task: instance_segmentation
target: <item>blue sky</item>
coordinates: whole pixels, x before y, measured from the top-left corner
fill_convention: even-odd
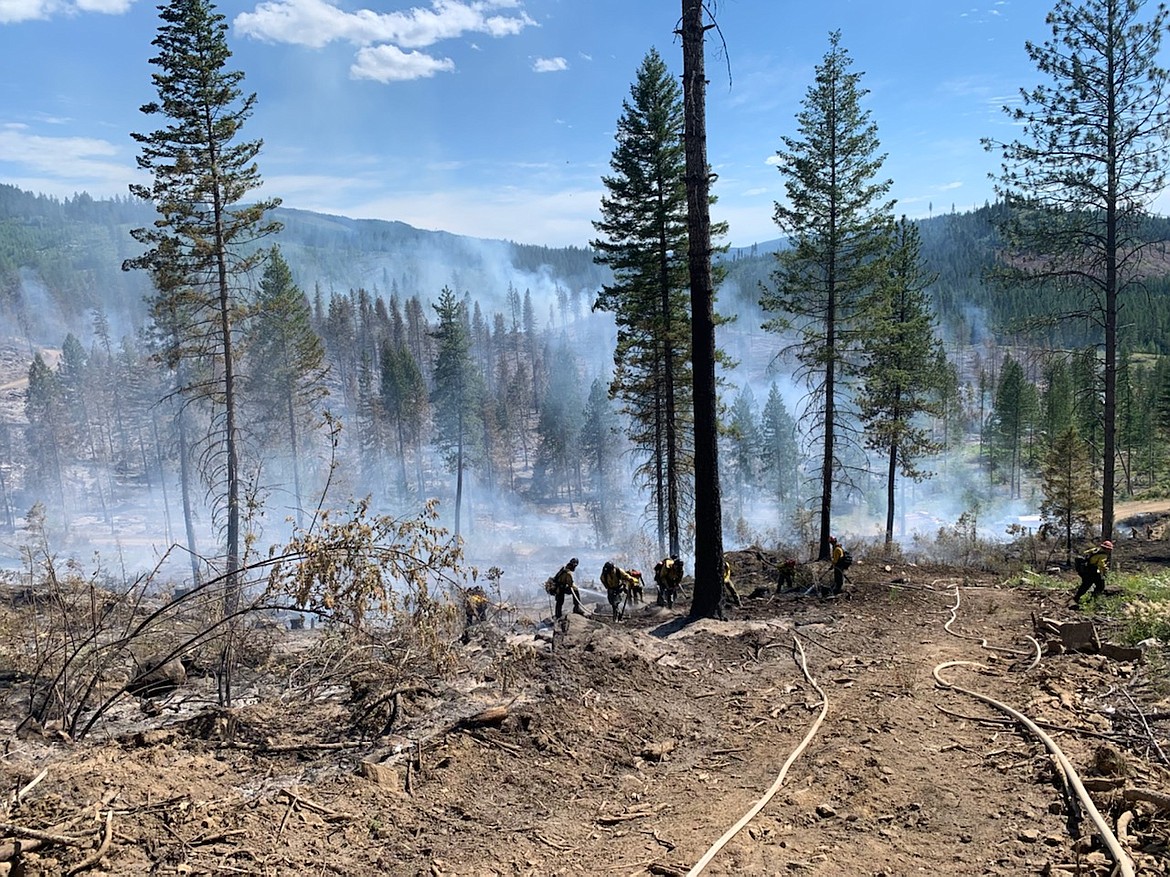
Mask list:
[[[613,131],[638,66],[651,47],[681,73],[681,48],[673,33],[680,14],[679,0],[341,0],[225,0],[216,6],[230,25],[231,68],[245,72],[244,89],[258,93],[258,106],[243,135],[265,140],[260,162],[264,196],[281,197],[285,206],[365,218],[399,220],[421,228],[555,246],[588,244],[613,146]],[[717,0],[718,31],[708,32],[708,153],[717,175],[715,218],[730,222],[729,242],[737,247],[778,237],[772,205],[783,196],[782,178],[772,162],[784,136],[795,133],[794,117],[836,28],[870,92],[864,103],[876,123],[899,212],[913,217],[980,206],[993,195],[987,173],[997,167],[996,155],[983,151],[979,138],[1011,139],[1013,130],[1000,108],[1040,80],[1025,54],[1024,43],[1048,38],[1045,0]],[[137,174],[131,131],[150,132],[160,123],[138,109],[154,97],[149,60],[158,24],[156,3],[139,0],[0,0],[0,182],[63,198],[84,190],[95,197],[124,195]]]

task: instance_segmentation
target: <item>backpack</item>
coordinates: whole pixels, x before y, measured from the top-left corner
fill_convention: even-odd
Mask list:
[[[851,554],[848,550],[843,550],[843,553],[836,565],[837,568],[843,571],[849,568],[853,562],[853,558]]]

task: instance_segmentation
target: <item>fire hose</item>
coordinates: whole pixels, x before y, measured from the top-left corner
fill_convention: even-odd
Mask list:
[[[794,652],[799,655],[799,663],[804,676],[821,697],[821,712],[799,745],[791,753],[782,766],[773,784],[761,798],[746,812],[744,816],[721,836],[689,871],[686,877],[695,877],[700,874],[720,850],[762,810],[781,787],[789,768],[800,755],[814,736],[827,715],[828,709],[828,701],[825,693],[809,673],[806,658],[799,641],[794,637]]]
[[[933,671],[934,678],[940,686],[971,696],[1011,716],[1045,745],[1061,769],[1068,787],[1073,791],[1098,832],[1116,866],[1116,872],[1122,877],[1134,877],[1134,864],[1122,847],[1113,831],[1095,806],[1072,763],[1052,738],[1028,717],[1001,702],[981,693],[958,686],[943,679],[940,673],[944,668],[956,666],[972,666],[986,669],[985,665],[969,661],[949,661],[937,665]],[[957,619],[957,611],[960,604],[960,590],[955,586],[955,604],[950,610],[950,619],[943,625],[948,634],[967,639],[979,639],[957,633],[950,628]],[[989,645],[987,639],[980,639],[980,646],[985,649],[1019,655],[1029,654]],[[1034,638],[1028,637],[1036,650],[1028,670],[1040,661],[1040,645]]]
[[[1135,865],[1124,850],[1114,833],[1096,807],[1071,762],[1051,737],[1025,715],[1001,702],[979,692],[961,687],[942,678],[939,672],[946,668],[956,666],[972,666],[986,669],[984,665],[969,661],[948,661],[937,665],[933,671],[933,676],[940,686],[971,696],[1011,716],[1044,744],[1059,766],[1069,787],[1073,790],[1082,806],[1097,830],[1117,868],[1120,877],[1135,877]]]

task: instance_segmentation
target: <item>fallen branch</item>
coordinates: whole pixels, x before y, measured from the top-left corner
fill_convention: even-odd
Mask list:
[[[1038,726],[1046,729],[1095,738],[1117,743],[1124,743],[1135,739],[1128,735],[1111,734],[1097,731],[1091,729],[1062,725],[1041,720],[1033,720]],[[999,726],[1010,726],[1017,723],[1014,719],[997,716],[974,716],[958,712],[936,704],[936,709],[945,714],[958,719]]]
[[[363,742],[346,741],[338,742],[318,742],[308,741],[300,743],[286,744],[254,744],[231,741],[223,744],[220,748],[246,751],[258,755],[292,753],[307,751],[340,751],[363,747],[369,744]]]
[[[500,748],[513,754],[520,754],[522,751],[521,747],[505,741],[491,739],[476,731],[468,728],[465,732],[472,738],[486,745]]]
[[[282,789],[281,792],[297,805],[325,817],[331,821],[340,821],[356,818],[352,815],[340,813],[304,797],[295,794],[287,789]]]
[[[1159,761],[1163,764],[1170,764],[1165,753],[1159,744],[1155,735],[1143,713],[1127,690],[1123,688],[1122,693],[1126,698],[1137,715],[1145,731],[1149,741],[1157,755]]]
[[[1123,798],[1127,801],[1141,801],[1153,804],[1160,809],[1170,809],[1170,794],[1160,792],[1148,789],[1137,788],[1133,789],[1128,789],[1123,792]]]
[[[102,841],[97,850],[68,872],[69,877],[82,872],[98,864],[109,849],[113,835],[112,821],[114,813],[112,809],[107,811],[106,823]]]
[[[0,833],[39,840],[47,843],[65,845],[79,845],[85,842],[85,837],[72,837],[34,829],[7,822],[0,822]]]
[[[600,816],[595,821],[600,825],[613,825],[644,818],[653,817],[658,814],[652,810],[641,810],[639,811],[628,811],[627,813],[608,816]]]
[[[38,775],[22,788],[18,790],[9,802],[9,809],[15,806],[19,807],[22,802],[24,797],[44,779],[48,773],[48,767],[45,767]]]

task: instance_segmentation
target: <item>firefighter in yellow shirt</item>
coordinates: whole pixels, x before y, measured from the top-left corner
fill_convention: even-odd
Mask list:
[[[1073,605],[1078,606],[1081,599],[1092,589],[1092,597],[1099,597],[1104,593],[1105,587],[1104,576],[1108,569],[1112,551],[1114,546],[1111,540],[1103,540],[1100,545],[1085,552],[1077,558],[1075,566],[1080,578],[1080,585],[1075,593]]]

